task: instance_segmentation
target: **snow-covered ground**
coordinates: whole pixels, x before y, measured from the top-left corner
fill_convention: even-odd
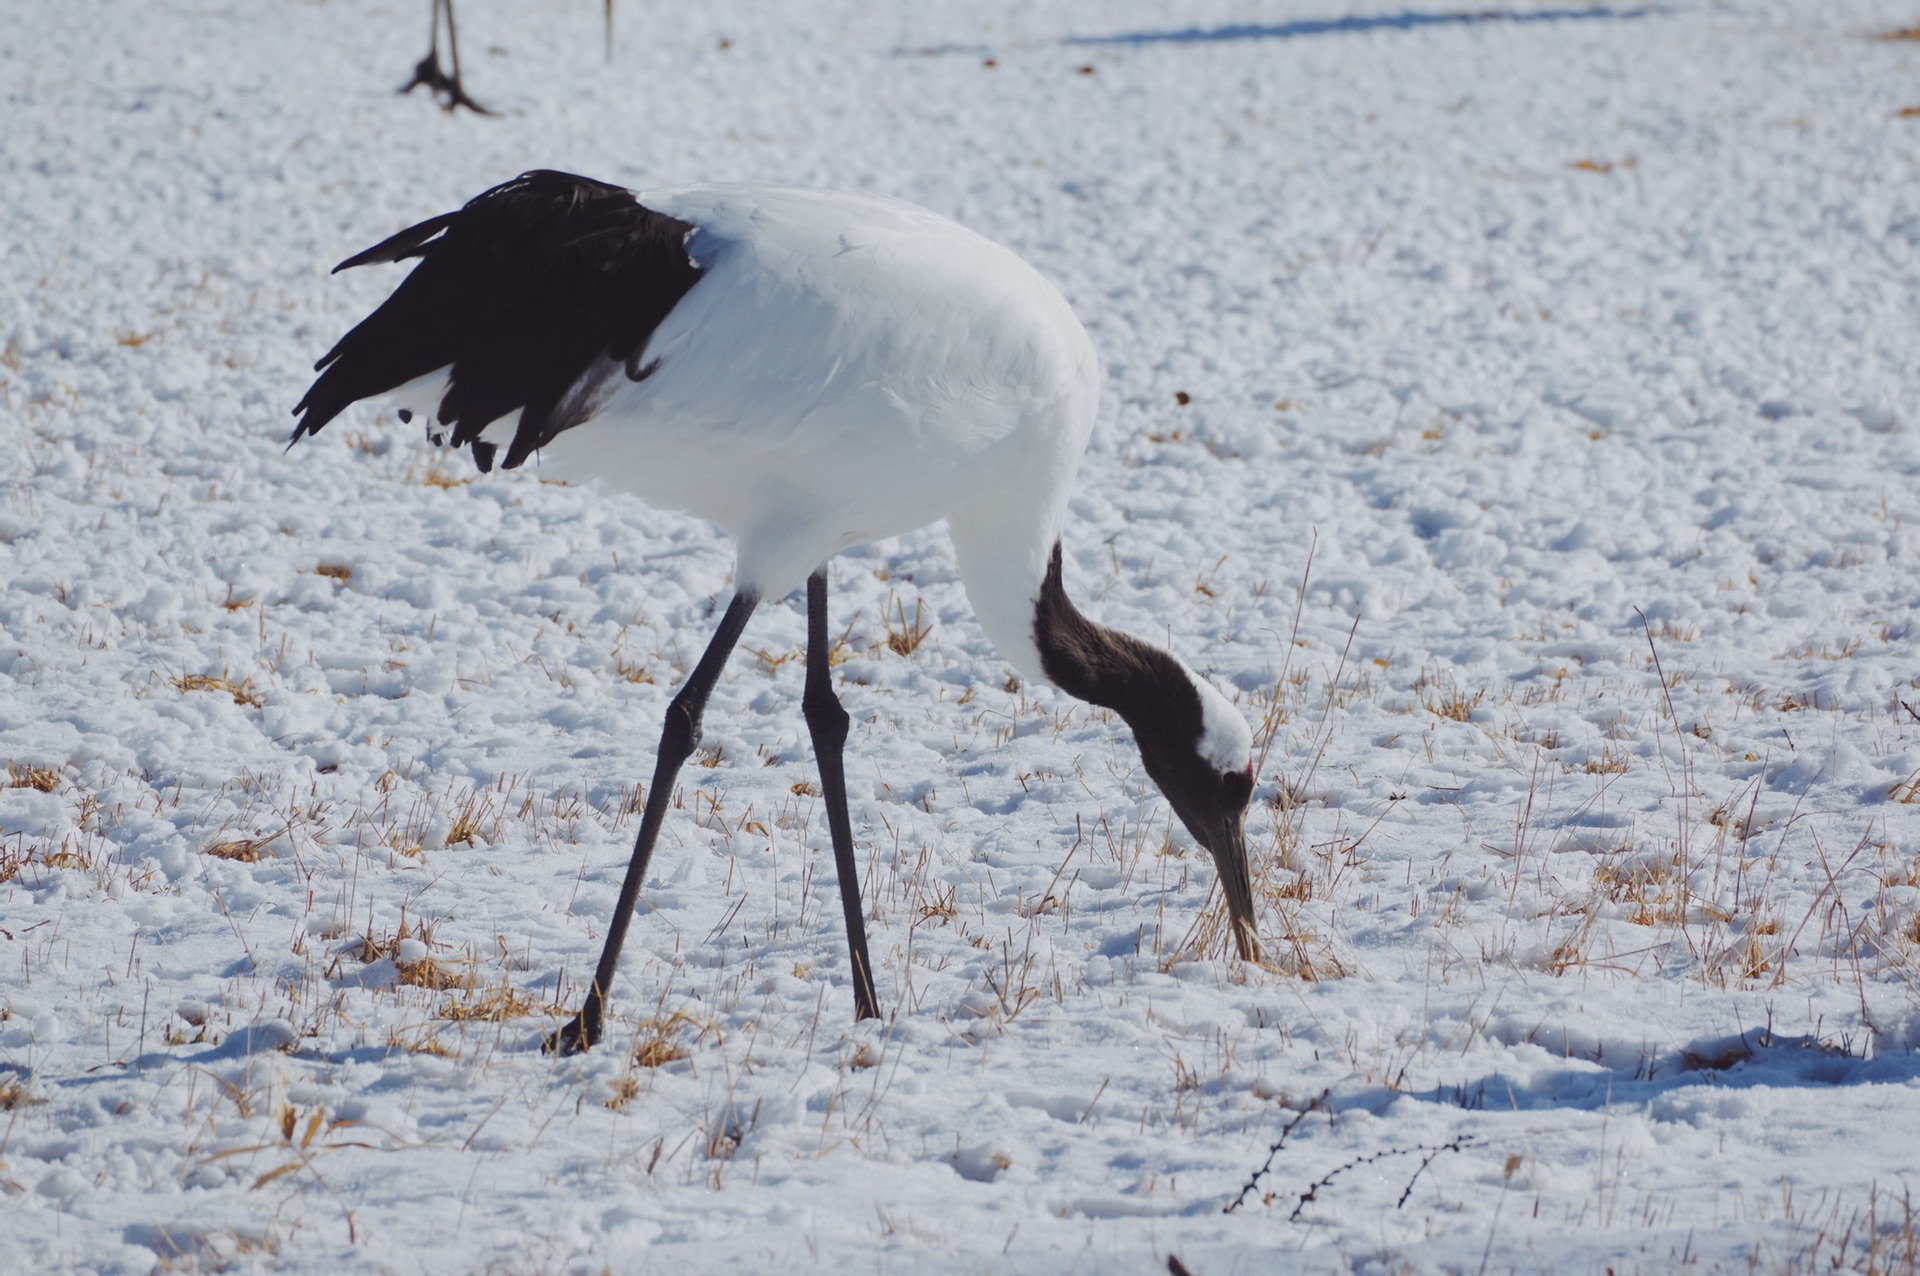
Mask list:
[[[1911,3],[1519,0],[1472,16],[1423,0],[824,0],[619,3],[612,60],[589,0],[462,0],[467,87],[499,117],[452,116],[393,91],[425,48],[425,0],[0,2],[0,1264],[0,1270],[917,1271],[1274,1271],[1912,1271],[1920,1238],[1920,374],[1920,44],[1874,38],[1920,19]],[[870,189],[918,200],[1016,248],[1063,287],[1103,351],[1107,403],[1071,509],[1068,584],[1097,617],[1170,642],[1273,731],[1251,825],[1271,970],[1225,960],[1205,860],[1170,823],[1117,724],[1048,689],[1018,686],[975,627],[938,528],[835,560],[856,823],[885,1019],[858,1027],[800,700],[803,617],[791,601],[759,615],[709,710],[705,765],[689,766],[632,934],[605,1046],[556,1062],[537,1043],[575,1005],[611,912],[665,701],[728,595],[730,548],[697,522],[523,471],[477,478],[370,408],[283,452],[309,365],[400,273],[325,273],[348,253],[535,165],[639,184],[734,178]]]

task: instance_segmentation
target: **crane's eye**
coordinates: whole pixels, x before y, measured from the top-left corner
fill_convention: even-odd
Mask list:
[[[1250,800],[1253,788],[1253,780],[1250,766],[1246,772],[1228,772],[1223,775],[1221,780],[1223,804],[1234,810],[1243,809]]]

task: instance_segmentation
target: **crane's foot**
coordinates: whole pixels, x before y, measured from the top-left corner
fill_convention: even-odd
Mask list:
[[[870,974],[856,962],[854,991],[855,995],[855,1021],[880,1018],[874,986]]]
[[[597,1043],[601,1035],[601,1028],[597,1015],[590,1026],[587,1021],[587,1012],[583,1010],[562,1028],[545,1039],[542,1048],[544,1053],[565,1057],[584,1053]]]
[[[449,113],[463,106],[479,115],[493,115],[492,111],[474,101],[466,92],[457,74],[450,75],[439,65],[437,54],[431,53],[418,63],[409,82],[397,91],[402,95],[409,94],[417,87],[426,87]]]

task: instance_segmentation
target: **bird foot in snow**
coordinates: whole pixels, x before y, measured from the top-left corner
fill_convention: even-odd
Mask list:
[[[411,80],[399,90],[399,94],[409,94],[417,87],[425,86],[447,111],[452,112],[463,106],[477,114],[490,115],[495,113],[469,98],[457,75],[449,75],[440,65],[435,54],[431,53],[417,64]]]
[[[586,1052],[596,1043],[600,1034],[597,1029],[589,1032],[584,1023],[584,1015],[577,1015],[561,1029],[544,1040],[542,1047],[544,1053],[566,1057]]]

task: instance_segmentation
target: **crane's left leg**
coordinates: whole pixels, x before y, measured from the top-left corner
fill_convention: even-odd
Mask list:
[[[721,623],[696,666],[671,701],[666,714],[652,783],[647,793],[633,854],[617,901],[593,981],[580,1013],[544,1043],[546,1052],[569,1055],[590,1049],[603,1035],[606,1001],[647,867],[667,811],[678,772],[699,743],[704,707],[758,600],[753,594],[739,593],[731,601]]]
[[[850,949],[857,1020],[879,1016],[865,931],[858,870],[854,857],[843,764],[843,751],[850,719],[833,691],[829,656],[827,582],[824,566],[808,579],[808,643],[803,710],[811,734],[821,779]]]

